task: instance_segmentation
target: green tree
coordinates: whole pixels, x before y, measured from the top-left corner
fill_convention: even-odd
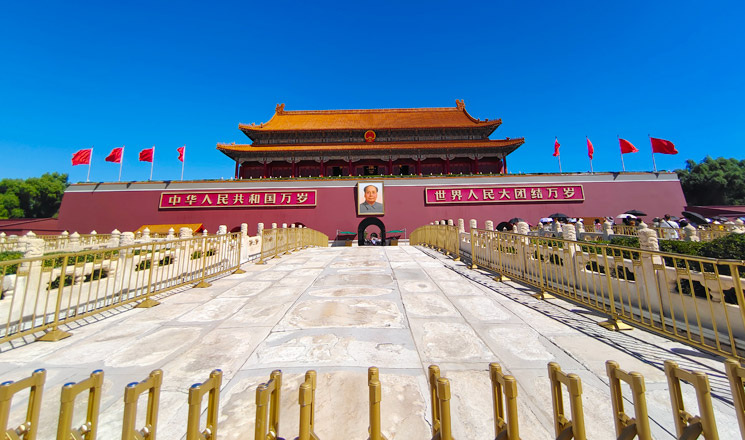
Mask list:
[[[63,194],[68,185],[68,175],[56,173],[46,173],[39,177],[35,177],[24,180],[20,179],[0,179],[0,219],[19,218],[46,218],[55,216],[58,212]]]
[[[689,205],[745,205],[745,160],[719,158],[715,159],[708,156],[698,164],[690,159],[686,161],[686,168],[676,170],[685,196]]]

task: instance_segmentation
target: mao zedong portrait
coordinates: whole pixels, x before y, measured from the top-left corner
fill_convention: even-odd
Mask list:
[[[383,214],[383,203],[377,202],[378,196],[378,188],[374,185],[368,185],[364,187],[364,202],[359,204],[359,214]]]

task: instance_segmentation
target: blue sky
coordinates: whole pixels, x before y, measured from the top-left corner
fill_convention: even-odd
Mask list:
[[[86,180],[87,166],[71,167],[70,158],[75,150],[94,146],[91,181],[117,181],[118,165],[103,161],[112,148],[126,145],[122,181],[147,180],[150,164],[136,161],[139,150],[156,145],[153,179],[179,180],[180,170],[176,148],[187,145],[185,180],[232,178],[235,163],[215,149],[218,142],[250,142],[238,129],[238,123],[268,122],[277,103],[286,103],[286,110],[376,108],[451,107],[462,98],[474,118],[502,118],[503,124],[491,138],[526,137],[526,143],[508,158],[511,173],[558,172],[557,158],[552,157],[554,136],[559,137],[563,172],[589,171],[585,137],[589,136],[595,147],[594,171],[619,171],[621,167],[617,135],[634,143],[641,152],[624,156],[627,171],[647,171],[653,168],[648,134],[673,141],[681,154],[674,156],[656,155],[658,170],[682,168],[686,159],[702,160],[706,155],[745,159],[745,37],[742,29],[745,2],[631,1],[355,2],[119,2],[5,2],[0,9],[0,177],[24,178],[54,171],[70,174],[70,182]]]

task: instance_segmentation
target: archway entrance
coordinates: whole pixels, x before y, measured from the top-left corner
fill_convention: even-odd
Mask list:
[[[362,246],[366,245],[365,240],[365,230],[370,226],[376,226],[380,229],[379,237],[380,235],[381,245],[385,245],[386,241],[385,230],[385,225],[379,218],[375,217],[368,217],[359,223],[358,228],[358,246]]]

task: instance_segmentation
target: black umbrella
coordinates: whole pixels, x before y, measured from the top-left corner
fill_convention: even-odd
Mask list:
[[[647,216],[647,214],[639,210],[633,209],[631,210],[625,211],[625,214],[631,214],[637,216]]]
[[[705,217],[699,213],[687,211],[682,211],[682,215],[694,223],[699,224],[706,224],[708,223]]]
[[[555,213],[548,216],[549,218],[558,219],[562,218],[566,219],[570,217],[569,216],[565,214],[561,213]]]
[[[525,222],[525,220],[521,218],[516,217],[509,220],[509,223],[516,224],[520,222]]]
[[[512,232],[512,227],[513,225],[509,222],[502,222],[497,225],[496,229],[497,231],[501,231]]]

